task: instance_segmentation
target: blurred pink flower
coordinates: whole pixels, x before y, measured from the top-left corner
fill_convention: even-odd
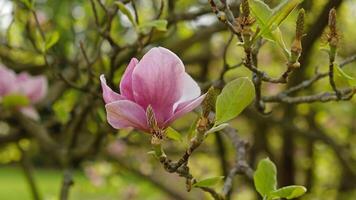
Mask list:
[[[105,181],[104,177],[102,176],[94,166],[86,166],[84,169],[84,171],[86,175],[94,186],[98,187],[104,185]]]
[[[121,156],[125,155],[127,148],[126,144],[123,142],[119,140],[115,140],[117,141],[112,142],[107,146],[107,150],[110,155],[117,156]]]
[[[47,79],[43,76],[32,76],[25,72],[23,72],[17,75],[14,71],[5,67],[0,64],[0,99],[8,95],[13,95],[13,94],[26,96],[30,102],[29,106],[19,108],[22,113],[33,119],[39,119],[38,112],[34,109],[33,104],[37,103],[42,100],[45,96],[47,92]]]
[[[103,91],[103,97],[106,104],[107,119],[109,124],[117,129],[128,127],[133,127],[149,133],[150,128],[147,121],[146,112],[147,108],[151,106],[153,111],[159,128],[164,129],[168,127],[173,121],[196,108],[201,103],[205,96],[201,94],[201,90],[197,84],[185,71],[184,65],[178,56],[166,48],[159,47],[153,48],[146,53],[139,62],[136,58],[132,58],[124,74],[120,83],[120,87],[121,95],[115,92],[107,86],[104,75],[100,76],[101,83]]]

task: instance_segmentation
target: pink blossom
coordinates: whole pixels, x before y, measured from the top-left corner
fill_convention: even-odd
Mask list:
[[[103,97],[106,104],[107,119],[109,124],[113,127],[117,129],[128,127],[133,127],[149,133],[150,128],[147,121],[146,111],[149,106],[152,108],[158,127],[163,130],[169,126],[173,121],[196,108],[203,100],[206,95],[201,95],[201,90],[195,81],[185,71],[184,65],[178,56],[166,48],[159,47],[153,48],[146,53],[139,62],[136,58],[132,58],[124,74],[120,83],[120,87],[121,95],[115,92],[107,86],[104,75],[100,76],[101,83],[103,91]]]
[[[32,76],[25,72],[23,72],[17,75],[14,71],[5,67],[0,64],[0,101],[4,97],[8,95],[21,95],[25,96],[29,99],[30,103],[28,106],[19,108],[21,112],[31,118],[36,119],[40,118],[39,117],[37,112],[32,105],[39,102],[46,96],[47,90],[47,79],[43,76]]]

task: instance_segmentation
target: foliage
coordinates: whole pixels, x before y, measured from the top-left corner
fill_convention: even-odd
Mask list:
[[[301,196],[306,192],[306,188],[302,186],[292,185],[294,186],[287,186],[277,189],[277,172],[275,164],[268,158],[261,160],[258,165],[256,171],[254,175],[254,181],[256,189],[263,198],[267,200],[274,199],[284,198],[289,199],[297,198]]]

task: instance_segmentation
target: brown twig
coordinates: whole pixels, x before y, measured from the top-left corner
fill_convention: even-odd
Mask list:
[[[73,173],[71,169],[65,169],[63,173],[63,177],[61,189],[60,196],[60,200],[68,200],[69,195],[69,191],[70,187],[74,184],[73,179]]]
[[[230,139],[235,149],[235,162],[234,166],[230,169],[229,173],[225,180],[223,189],[222,194],[224,196],[228,196],[231,191],[233,187],[233,179],[236,174],[241,174],[246,175],[251,181],[253,178],[253,170],[249,165],[247,161],[247,149],[248,145],[246,141],[240,139],[236,130],[236,129],[230,127],[226,127],[223,131]]]
[[[18,143],[17,146],[19,150],[20,150],[21,154],[20,164],[24,172],[25,176],[30,188],[33,200],[40,200],[41,198],[39,192],[33,173],[33,167],[27,155],[27,153]]]

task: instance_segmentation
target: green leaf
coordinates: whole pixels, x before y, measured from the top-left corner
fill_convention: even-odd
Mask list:
[[[304,186],[292,185],[290,186],[283,187],[274,191],[270,193],[270,197],[268,198],[275,199],[283,198],[290,199],[297,198],[303,195],[307,190]]]
[[[336,74],[335,81],[340,84],[342,84],[337,86],[356,86],[356,79],[349,75],[345,72],[343,70],[339,65],[335,64],[334,67],[337,70],[334,70],[335,76]]]
[[[47,36],[49,37],[46,37],[45,48],[45,50],[48,50],[49,49],[56,44],[59,40],[60,36],[59,32],[55,31],[57,32],[54,32]]]
[[[262,27],[266,27],[269,19],[270,19],[273,13],[273,10],[269,8],[269,6],[262,1],[260,0],[253,0],[249,2],[252,14],[256,19],[258,24]]]
[[[238,78],[233,81],[229,82],[223,89],[221,93],[217,98],[216,105],[216,119],[215,126],[223,123],[234,118],[238,115],[251,103],[255,96],[255,93],[253,84],[248,78],[244,77],[245,78]]]
[[[206,132],[206,134],[208,134],[212,133],[217,132],[225,128],[229,125],[228,123],[225,123],[221,124],[217,126],[215,126]]]
[[[283,51],[284,55],[285,55],[287,59],[288,58],[290,57],[290,51],[287,47],[284,41],[282,33],[278,27],[277,29],[272,32],[272,35],[274,40],[277,44]]]
[[[274,9],[272,10],[272,14],[271,16],[265,24],[266,25],[261,27],[261,31],[259,33],[255,38],[259,38],[257,37],[273,31],[279,27],[279,26],[289,15],[303,0],[286,0]],[[265,3],[255,0],[251,2],[257,1],[254,3],[263,4]],[[267,4],[266,6],[258,6],[258,9],[262,9],[267,6],[268,8]],[[260,14],[255,11],[252,12],[256,14],[254,15],[258,15]],[[264,13],[268,11],[265,9]],[[260,15],[263,16],[267,14],[265,14],[264,15]]]
[[[276,167],[272,161],[268,158],[267,158],[260,161],[254,174],[254,181],[255,187],[258,192],[262,197],[266,198],[272,191],[276,190],[277,184],[277,172]]]
[[[116,0],[115,5],[116,3],[120,11],[124,14],[135,27],[137,26],[136,22],[131,12],[130,11],[122,2],[117,1]]]
[[[216,185],[216,184],[224,178],[224,176],[216,176],[218,177],[213,177],[205,179],[204,179],[193,184],[194,187],[208,187]]]
[[[53,104],[52,108],[56,117],[59,121],[60,123],[64,124],[68,122],[70,120],[71,116],[71,112],[73,109],[77,100],[78,99],[80,94],[75,90],[68,90],[62,95],[60,99],[59,99]],[[104,112],[104,117],[103,117],[106,121],[105,113],[103,109],[101,112]],[[99,108],[98,112],[100,112],[100,110]]]
[[[298,5],[304,1],[302,0],[286,0],[280,4],[275,8],[273,10],[273,16],[270,20],[269,24],[270,24],[276,28],[283,22]]]
[[[171,139],[176,141],[180,141],[180,142],[182,141],[182,137],[181,134],[171,127],[168,127],[166,130],[166,136]]]
[[[259,26],[261,30],[259,34],[257,35],[260,35],[265,38],[271,41],[276,42],[278,46],[282,49],[286,57],[288,58],[290,54],[289,50],[286,46],[284,41],[283,36],[279,28],[277,27],[272,27],[273,23],[269,22],[273,19],[273,10],[269,8],[269,6],[262,1],[260,0],[252,0],[251,2],[250,0],[250,5],[252,14],[256,19]]]
[[[157,20],[155,20],[149,21],[139,25],[139,30],[143,32],[147,31],[150,28],[155,28],[160,31],[166,31],[167,29],[167,24],[168,24],[167,20],[159,19]]]
[[[267,39],[273,41],[275,40],[272,34],[271,35],[272,31],[268,25],[269,19],[271,18],[273,13],[272,9],[268,8],[270,7],[262,1],[260,0],[254,0],[250,1],[250,6],[252,15],[255,17],[260,28],[261,29],[259,35],[261,35]],[[265,30],[264,33],[261,33],[261,30]]]
[[[1,101],[2,105],[6,108],[21,107],[22,107],[26,106],[30,104],[30,100],[25,96],[20,94],[11,94],[3,97]]]

